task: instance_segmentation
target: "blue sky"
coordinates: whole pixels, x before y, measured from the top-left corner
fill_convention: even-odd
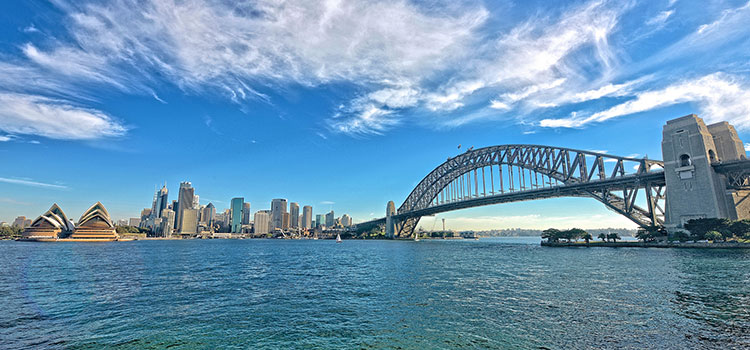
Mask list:
[[[56,201],[72,218],[100,199],[115,218],[131,217],[150,204],[155,186],[167,182],[173,200],[180,181],[192,181],[203,205],[211,201],[222,210],[233,196],[243,196],[255,210],[269,208],[272,197],[313,205],[315,214],[331,209],[351,214],[356,222],[383,215],[388,199],[400,204],[422,177],[458,150],[457,145],[478,147],[511,143],[546,144],[660,159],[661,127],[666,120],[694,112],[709,122],[726,120],[735,125],[743,139],[750,141],[750,5],[748,1],[575,1],[551,3],[547,1],[262,1],[242,2],[214,0],[52,1],[7,1],[0,3],[0,186],[0,220],[10,221],[17,215],[36,217]],[[557,199],[486,207],[443,214],[451,228],[634,226],[591,199]],[[429,217],[421,225],[430,229],[437,220]]]

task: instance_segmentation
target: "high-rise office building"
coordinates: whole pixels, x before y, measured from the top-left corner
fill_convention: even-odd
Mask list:
[[[199,203],[199,195],[195,194],[194,193],[193,202],[193,209],[198,209],[200,204]]]
[[[212,227],[214,223],[214,219],[216,212],[215,206],[211,203],[209,203],[204,209],[203,207],[202,219],[206,225],[208,227]]]
[[[19,216],[17,217],[16,217],[12,224],[12,226],[16,226],[22,228],[24,228],[28,225],[24,225],[27,220],[25,216]]]
[[[175,216],[175,212],[169,208],[162,210],[162,220],[159,227],[160,227],[159,234],[160,232],[161,237],[171,237],[172,233],[174,229]]]
[[[299,224],[299,204],[295,202],[291,202],[289,206],[289,215],[290,219],[289,226],[290,228],[294,229],[298,228]]]
[[[246,201],[243,205],[243,212],[242,225],[246,225],[250,224],[251,220],[251,204],[247,202]]]
[[[281,229],[285,231],[289,229],[290,225],[290,214],[288,213],[283,213],[282,224]]]
[[[151,218],[160,218],[163,210],[167,208],[168,204],[168,190],[165,183],[163,187],[155,192],[152,207],[151,214]]]
[[[312,228],[312,207],[308,205],[303,207],[303,211],[302,215],[301,224],[302,228],[308,229]]]
[[[241,233],[242,228],[243,210],[244,202],[244,198],[240,197],[236,197],[231,200],[231,229],[230,229],[232,233]]]
[[[324,215],[320,214],[316,214],[316,222],[315,226],[316,228],[318,227],[325,226],[324,217]]]
[[[334,226],[335,220],[334,212],[332,209],[325,217],[325,226],[330,228]]]
[[[282,228],[283,220],[284,215],[283,214],[287,212],[287,199],[273,199],[271,205],[271,229]]]
[[[181,209],[182,213],[180,220],[180,227],[179,232],[182,234],[192,234],[197,233],[198,220],[197,213],[197,209]]]
[[[176,217],[176,225],[177,230],[181,232],[182,214],[182,210],[193,209],[194,201],[194,189],[190,182],[181,182],[178,194],[178,200],[175,211]]]
[[[351,226],[352,224],[352,219],[349,215],[345,214],[341,217],[340,221],[342,226],[347,227]]]
[[[254,233],[257,235],[270,233],[270,216],[268,211],[262,210],[264,211],[259,211],[254,214]]]

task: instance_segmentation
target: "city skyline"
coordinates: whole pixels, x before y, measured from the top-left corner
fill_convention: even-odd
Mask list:
[[[387,201],[400,205],[417,183],[436,166],[467,149],[503,144],[539,144],[602,151],[612,155],[661,158],[660,136],[664,121],[695,113],[709,123],[725,119],[736,127],[741,139],[750,140],[750,39],[744,26],[750,19],[750,2],[725,0],[694,6],[688,1],[575,1],[563,3],[470,1],[457,3],[406,1],[329,3],[289,2],[295,6],[231,6],[225,3],[193,0],[178,3],[146,1],[135,7],[128,1],[116,1],[107,7],[94,2],[53,1],[0,3],[0,56],[0,154],[6,166],[0,172],[0,221],[12,222],[17,215],[33,219],[55,202],[72,212],[81,212],[99,200],[116,219],[136,217],[144,207],[154,209],[148,201],[166,180],[172,201],[178,198],[180,182],[189,181],[201,190],[196,205],[215,204],[217,214],[230,207],[231,199],[239,196],[259,210],[276,197],[314,206],[313,217],[341,207],[357,222],[384,216]],[[428,230],[445,218],[450,229],[472,229],[572,227],[636,227],[592,199],[562,198],[467,209],[423,219],[419,224]],[[277,24],[300,19],[294,28]],[[42,158],[50,171],[39,171]],[[110,19],[127,18],[127,25]]]

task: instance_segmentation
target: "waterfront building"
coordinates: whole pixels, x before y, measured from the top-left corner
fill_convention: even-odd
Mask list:
[[[264,235],[271,232],[270,227],[270,216],[268,211],[259,211],[254,214],[254,233],[257,235],[263,234]]]
[[[159,226],[159,235],[162,237],[171,237],[174,229],[175,216],[175,212],[172,210],[167,208],[162,211],[162,220]]]
[[[244,198],[240,197],[236,197],[231,200],[231,225],[230,232],[235,233],[240,233],[242,224],[243,214]]]
[[[308,205],[303,207],[303,211],[302,215],[301,224],[302,228],[307,229],[313,228],[312,227],[312,207]]]
[[[153,218],[160,218],[163,210],[167,208],[168,204],[168,190],[165,183],[163,187],[155,192],[153,201],[152,205],[151,216]]]
[[[329,227],[333,227],[335,223],[335,219],[334,212],[332,209],[328,214],[325,215],[325,226],[331,228]]]
[[[290,228],[295,229],[299,227],[299,204],[295,202],[291,202],[289,208],[289,215],[290,219],[289,226]]]
[[[25,216],[17,216],[13,222],[12,226],[16,226],[22,228],[24,228],[28,226],[31,225],[31,224]]]
[[[129,218],[128,222],[128,226],[139,227],[141,222],[141,219],[139,218]]]
[[[214,205],[210,202],[207,206],[202,209],[202,216],[201,214],[202,219],[207,227],[213,227],[214,223],[214,218],[216,214],[216,210]]]
[[[290,214],[288,213],[283,213],[283,216],[281,229],[285,231],[289,229],[290,225]]]
[[[101,202],[97,202],[84,212],[77,223],[74,231],[70,238],[74,239],[89,240],[115,240],[119,238],[108,212]]]
[[[183,235],[188,234],[193,234],[197,233],[198,222],[197,213],[197,209],[181,209],[182,213],[180,220],[180,224],[178,232]]]
[[[32,222],[22,233],[22,237],[26,239],[37,239],[41,238],[48,239],[54,239],[67,236],[74,230],[74,225],[67,217],[59,206],[55,202],[50,209]],[[25,221],[25,217],[21,217]]]
[[[324,215],[320,214],[316,214],[316,218],[315,222],[316,222],[315,228],[320,227],[325,225],[324,220]]]
[[[273,199],[271,205],[271,229],[277,229],[277,228],[281,229],[283,225],[283,219],[284,215],[283,214],[287,212],[287,199]]]
[[[188,209],[193,209],[194,199],[194,189],[190,182],[181,182],[178,194],[178,199],[175,210],[176,216],[176,223],[175,225],[178,231],[181,231],[182,211]]]
[[[242,225],[246,225],[250,224],[251,220],[251,205],[249,202],[245,202],[244,204],[243,202],[242,219]]]
[[[345,214],[343,214],[340,220],[343,227],[348,227],[352,225],[352,219],[349,215]]]

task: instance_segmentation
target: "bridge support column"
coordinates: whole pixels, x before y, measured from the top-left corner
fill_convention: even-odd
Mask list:
[[[724,218],[733,219],[750,217],[750,210],[737,205],[745,198],[736,198],[739,194],[727,190],[726,178],[714,171],[712,164],[719,162],[731,161],[745,158],[745,151],[742,143],[733,127],[725,122],[718,123],[706,126],[702,119],[693,114],[668,121],[663,130],[662,151],[663,155],[666,186],[665,225],[670,231],[680,229],[689,219],[706,218]],[[739,214],[737,208],[742,208]]]
[[[389,201],[387,204],[386,213],[386,222],[385,229],[386,237],[391,239],[395,237],[396,231],[396,221],[393,217],[396,213],[395,209],[395,205],[393,201]]]

